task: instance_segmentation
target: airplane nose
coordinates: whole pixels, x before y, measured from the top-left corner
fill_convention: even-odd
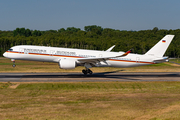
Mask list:
[[[6,52],[2,55],[5,57],[7,57],[7,53]]]

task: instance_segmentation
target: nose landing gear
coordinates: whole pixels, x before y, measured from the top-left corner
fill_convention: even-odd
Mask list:
[[[90,74],[90,76],[93,72],[89,69],[84,69],[83,68],[82,73],[84,73],[84,75]]]
[[[11,59],[12,62],[13,60],[13,65],[11,66],[16,67],[15,63],[15,59]]]

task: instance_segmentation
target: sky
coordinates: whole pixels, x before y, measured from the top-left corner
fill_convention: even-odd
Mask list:
[[[20,28],[24,27],[24,28],[32,30],[57,30],[61,28],[74,27],[84,30],[84,26],[95,25],[100,26],[103,28],[110,28],[120,30],[136,30],[134,31],[154,29],[152,28],[157,27],[160,29],[180,29],[180,0],[0,0],[0,30],[14,30],[19,27]]]

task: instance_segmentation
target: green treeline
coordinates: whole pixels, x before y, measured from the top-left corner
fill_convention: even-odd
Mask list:
[[[2,56],[3,53],[11,47],[17,45],[29,45],[52,46],[56,47],[75,48],[87,49],[98,50],[105,50],[112,46],[112,45],[116,45],[116,47],[112,50],[117,52],[120,51],[126,51],[132,48],[133,48],[133,53],[144,54],[161,39],[167,34],[171,34],[175,35],[175,38],[174,38],[165,55],[171,57],[179,57],[180,53],[180,29],[172,30],[160,30],[156,27],[151,30],[131,31],[123,31],[107,28],[103,28],[100,26],[92,25],[90,26],[85,26],[83,31],[79,28],[72,27],[68,27],[67,29],[62,28],[58,30],[38,31],[40,30],[31,30],[23,28],[17,28],[13,31],[0,31],[0,55]]]

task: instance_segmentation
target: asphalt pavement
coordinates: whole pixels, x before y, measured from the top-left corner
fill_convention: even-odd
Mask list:
[[[151,72],[136,72],[132,73],[118,72],[105,72],[101,73],[95,73],[91,75],[84,75],[81,73],[0,73],[0,82],[114,82],[126,82],[145,81],[180,81],[180,72],[157,72],[159,73]]]

